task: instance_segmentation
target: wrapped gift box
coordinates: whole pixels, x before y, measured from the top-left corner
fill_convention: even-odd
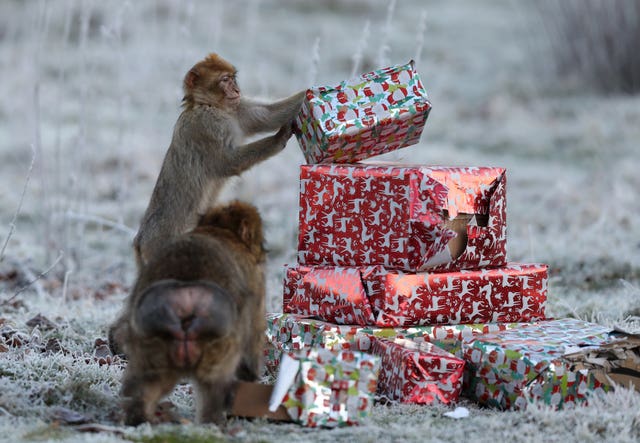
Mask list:
[[[404,339],[391,340],[372,336],[364,336],[360,341],[371,339],[370,352],[381,357],[381,366],[377,390],[378,395],[386,399],[403,403],[430,404],[438,403],[447,404],[457,402],[462,388],[463,375],[465,362],[451,354],[430,343],[420,342]]]
[[[284,279],[283,312],[310,316],[329,322],[341,324],[374,325],[380,327],[401,327],[440,324],[448,324],[529,322],[544,319],[547,293],[547,266],[543,264],[527,264],[511,263],[499,268],[438,273],[405,273],[386,269],[380,266],[361,268],[358,273],[349,268],[327,268],[296,265],[287,268]]]
[[[576,364],[575,358],[567,357],[581,348],[593,349],[606,348],[620,339],[610,328],[575,319],[559,319],[540,322],[534,325],[524,324],[509,330],[477,336],[463,342],[459,354],[467,361],[468,377],[468,394],[480,403],[505,409],[524,409],[530,401],[536,399],[557,407],[562,407],[586,401],[590,392],[601,392],[609,390],[615,383],[610,379],[600,377],[598,372],[587,366]],[[607,365],[600,359],[600,370]],[[636,342],[636,354],[640,343]],[[609,371],[616,366],[609,365]],[[640,369],[636,363],[636,371]]]
[[[374,71],[352,79],[344,81],[334,87],[325,86],[308,89],[300,113],[295,120],[294,131],[307,162],[311,164],[320,163],[346,163],[358,161],[369,157],[398,149],[418,142],[431,107],[426,92],[411,61],[410,63]]]
[[[299,264],[314,265],[356,267],[375,265],[412,272],[429,269],[440,271],[502,266],[506,263],[506,177],[504,169],[488,167],[433,167],[359,163],[351,165],[305,165],[301,166],[298,259]]]
[[[312,348],[286,354],[281,363],[280,370],[270,400],[271,410],[275,411],[281,404],[285,407],[287,413],[294,422],[310,427],[334,427],[359,424],[370,414],[374,399],[380,366],[380,357],[356,351],[333,351],[322,348]]]
[[[416,343],[431,343],[451,353],[457,352],[463,339],[469,338],[477,335],[504,330],[517,326],[513,323],[468,324],[464,325],[436,325],[401,328],[382,328],[373,326],[339,325],[305,317],[293,314],[271,313],[266,315],[267,320],[265,356],[265,366],[269,374],[276,375],[282,352],[288,352],[318,347],[334,350],[356,350],[370,353],[371,341],[367,336],[390,339],[410,339]]]
[[[365,285],[362,279],[362,270],[355,268],[292,266],[286,268],[284,280],[283,311],[287,313],[298,314],[315,317],[332,323],[352,325],[375,325],[375,319],[369,298],[365,290]]]

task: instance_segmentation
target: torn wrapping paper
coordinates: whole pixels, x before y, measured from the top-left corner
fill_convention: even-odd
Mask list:
[[[428,404],[440,403],[445,404],[457,402],[462,388],[464,361],[430,343],[420,342],[407,339],[387,339],[364,334],[359,341],[370,340],[370,352],[381,357],[381,366],[377,391],[378,395],[386,399],[403,403]]]
[[[424,88],[412,62],[404,65],[400,65],[374,71],[342,82],[334,87],[322,86],[308,89],[301,110],[294,123],[294,131],[307,163],[349,163],[418,143],[431,107]]]
[[[299,264],[314,265],[356,267],[373,265],[413,272],[427,269],[440,271],[502,266],[506,263],[506,177],[504,169],[484,167],[433,167],[359,163],[351,165],[302,165],[301,170],[298,257]]]
[[[575,370],[588,370],[599,382],[616,387],[620,386],[625,388],[634,389],[640,393],[640,335],[627,333],[623,331],[614,330],[613,336],[615,340],[598,346],[571,348],[566,348],[563,358],[572,364]]]
[[[455,353],[459,348],[460,344],[463,339],[486,333],[499,331],[515,327],[517,323],[499,323],[456,325],[437,325],[401,328],[383,328],[372,326],[339,325],[292,314],[268,313],[266,317],[267,321],[265,356],[265,366],[268,373],[274,375],[280,362],[282,351],[287,352],[319,347],[335,350],[357,350],[370,353],[371,339],[363,339],[365,334],[379,338],[396,339],[410,339],[417,343],[431,343],[451,353]]]
[[[285,313],[295,313],[317,317],[323,320],[340,324],[370,325],[375,324],[375,320],[371,305],[363,283],[360,268],[328,268],[295,266],[286,268],[284,283],[283,307]]]
[[[585,348],[591,352],[595,349],[602,351],[618,347],[615,343],[622,339],[606,327],[575,319],[559,319],[540,322],[534,325],[524,324],[509,330],[479,336],[463,341],[460,353],[467,363],[468,373],[468,394],[480,403],[506,409],[524,409],[530,401],[535,399],[557,407],[563,407],[586,401],[590,393],[608,391],[614,384],[599,373],[599,369],[603,369],[603,364],[598,368],[590,367],[585,360],[580,365],[575,355],[576,349]]]
[[[547,293],[547,266],[543,264],[530,264],[510,263],[500,268],[436,273],[405,273],[386,269],[380,266],[360,268],[332,268],[295,265],[287,267],[284,279],[283,312],[309,316],[329,322],[341,324],[372,325],[380,327],[399,327],[441,324],[449,324],[529,322],[544,319]]]
[[[333,351],[321,348],[312,348],[287,354],[282,361],[281,370],[270,400],[270,410],[274,411],[282,404],[293,421],[309,427],[335,427],[359,424],[370,414],[374,399],[380,365],[379,357],[356,351]]]

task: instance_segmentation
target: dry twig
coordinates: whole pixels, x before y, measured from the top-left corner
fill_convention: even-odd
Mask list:
[[[25,285],[16,291],[12,296],[5,300],[0,303],[0,304],[4,305],[9,303],[13,301],[19,294],[23,292],[31,286],[34,285],[36,286],[36,290],[40,296],[47,295],[41,285],[38,284],[39,280],[46,276],[61,260],[64,256],[64,252],[60,251],[58,256],[52,264],[45,270],[36,276],[25,266],[22,267],[22,272],[29,278],[29,282]]]
[[[11,237],[15,229],[16,225],[16,221],[21,211],[27,188],[31,177],[35,162],[36,158],[36,153],[35,149],[33,145],[31,145],[32,152],[32,156],[30,166],[28,170],[27,175],[17,209],[9,226],[9,231],[2,247],[0,251],[0,262],[4,261],[4,256],[6,248]]]

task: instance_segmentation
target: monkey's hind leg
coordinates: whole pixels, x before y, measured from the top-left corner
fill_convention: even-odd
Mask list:
[[[170,393],[178,381],[178,377],[171,374],[134,374],[128,368],[124,376],[121,394],[123,399],[124,419],[125,425],[132,426],[136,426],[146,421],[152,423],[156,423],[157,421],[155,414],[158,403],[162,398]]]
[[[222,427],[226,422],[226,414],[231,408],[233,400],[235,383],[231,381],[225,382],[216,382],[214,383],[197,381],[197,406],[196,415],[199,423],[213,423]]]

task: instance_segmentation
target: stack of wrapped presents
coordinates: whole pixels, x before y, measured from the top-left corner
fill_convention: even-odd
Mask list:
[[[268,314],[266,365],[275,374],[284,354],[290,359],[302,352],[308,363],[310,349],[330,350],[336,358],[349,361],[352,369],[362,362],[367,383],[359,384],[352,372],[344,376],[339,364],[328,369],[325,359],[307,366],[297,396],[288,396],[287,411],[307,424],[326,426],[357,423],[375,400],[423,404],[456,403],[462,394],[483,404],[506,408],[523,408],[534,398],[559,406],[585,400],[590,392],[608,389],[615,384],[611,372],[589,366],[583,349],[597,350],[621,339],[608,328],[574,319],[550,320],[545,318],[548,272],[546,264],[508,262],[506,247],[506,170],[499,167],[450,167],[370,162],[367,158],[417,143],[432,105],[412,63],[372,72],[334,87],[310,88],[296,123],[296,134],[308,164],[301,166],[298,251],[296,264],[286,265],[282,313]],[[309,413],[323,403],[325,412]]]

